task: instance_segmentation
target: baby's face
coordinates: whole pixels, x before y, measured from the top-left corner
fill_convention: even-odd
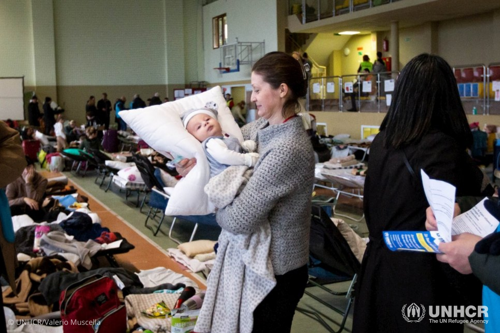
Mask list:
[[[186,128],[189,133],[194,136],[197,140],[201,142],[208,138],[212,136],[222,136],[222,130],[218,121],[210,116],[205,114],[198,114],[191,118]]]

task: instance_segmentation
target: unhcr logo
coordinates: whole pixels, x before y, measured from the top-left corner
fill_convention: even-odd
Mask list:
[[[414,322],[416,323],[422,321],[422,320],[425,316],[426,310],[425,308],[421,303],[420,306],[414,303],[413,303],[408,306],[407,305],[407,304],[403,305],[402,310],[402,315],[405,320],[410,323]]]

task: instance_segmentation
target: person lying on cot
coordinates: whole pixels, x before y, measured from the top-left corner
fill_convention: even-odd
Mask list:
[[[184,115],[183,120],[183,124],[188,132],[201,142],[210,166],[210,177],[216,176],[229,166],[234,166],[238,165],[252,167],[256,164],[260,154],[254,152],[256,148],[256,144],[253,140],[248,140],[241,143],[235,138],[223,133],[220,124],[217,119],[217,111],[209,108],[201,108],[187,111]]]

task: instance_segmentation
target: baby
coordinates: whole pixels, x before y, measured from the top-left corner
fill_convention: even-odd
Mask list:
[[[259,155],[254,152],[256,148],[256,143],[250,140],[244,141],[241,145],[238,139],[223,133],[220,124],[217,119],[217,111],[209,108],[200,108],[187,111],[182,120],[184,126],[191,135],[201,142],[206,153],[210,168],[210,177],[217,175],[229,166],[242,165],[253,167],[257,162]]]

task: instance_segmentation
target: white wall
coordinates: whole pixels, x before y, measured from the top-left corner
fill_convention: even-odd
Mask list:
[[[500,54],[496,53],[495,51],[500,43],[498,36],[498,31],[496,37],[494,25],[495,19],[498,21],[500,17],[495,18],[494,13],[483,14],[439,22],[438,29],[438,53],[452,65],[463,65],[483,63],[488,64],[492,62],[500,62]]]
[[[203,34],[203,12],[201,4],[202,0],[184,0],[184,48],[185,54],[184,56],[186,83],[194,81],[204,81],[204,73]]]
[[[166,84],[165,27],[165,20],[163,0],[146,0],[142,1],[128,0],[109,0],[105,1],[95,0],[78,1],[54,0],[55,40],[57,68],[57,83],[64,86],[79,85],[132,85]],[[182,34],[178,37],[182,40]]]
[[[24,82],[25,86],[35,86],[33,47],[33,40],[31,16],[31,6],[29,1],[9,0],[1,0],[0,5],[0,77],[25,76]]]
[[[265,40],[265,53],[278,50],[278,27],[276,26],[277,14],[277,7],[275,1],[262,0],[242,1],[236,1],[220,0],[203,7],[203,29],[205,64],[205,80],[212,83],[245,80],[249,79],[251,69],[250,65],[241,66],[240,72],[231,73],[219,75],[213,68],[219,67],[220,60],[220,49],[214,50],[212,44],[212,18],[225,13],[227,14],[228,31],[228,44],[236,42],[236,37],[242,42],[260,42]]]

